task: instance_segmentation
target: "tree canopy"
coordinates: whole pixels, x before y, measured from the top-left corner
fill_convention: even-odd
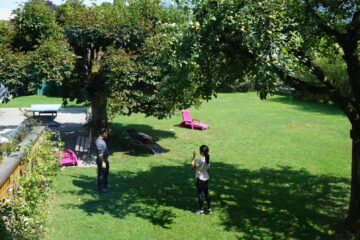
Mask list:
[[[25,52],[30,50],[34,50],[36,46],[40,44],[42,40],[58,35],[61,30],[60,29],[56,22],[53,5],[49,4],[49,1],[30,0],[21,7],[13,11],[14,17],[12,21],[15,31],[13,41],[13,48],[18,49]]]
[[[360,226],[360,90],[360,66],[359,51],[360,29],[360,3],[354,0],[338,1],[316,0],[265,0],[261,1],[213,0],[191,2],[192,23],[184,40],[191,46],[188,50],[191,54],[190,59],[194,60],[198,70],[192,72],[209,88],[205,93],[209,97],[215,94],[218,86],[225,83],[232,83],[238,79],[242,81],[252,81],[261,98],[265,99],[270,94],[275,93],[278,86],[290,86],[316,93],[325,92],[330,95],[332,101],[340,107],[351,123],[352,127],[351,134],[353,142],[352,192],[348,218],[348,224],[354,231],[359,232]]]
[[[27,2],[14,11],[14,20],[10,23],[13,33],[10,39],[10,47],[4,47],[0,53],[3,65],[0,62],[1,81],[17,95],[32,93],[43,81],[53,81],[60,82],[62,86],[62,95],[64,99],[75,99],[79,102],[89,101],[92,109],[92,123],[91,128],[96,132],[99,128],[107,125],[109,109],[111,116],[118,114],[143,113],[149,116],[155,116],[161,118],[172,115],[176,110],[199,103],[200,92],[184,72],[182,66],[178,64],[177,42],[186,28],[188,19],[186,15],[180,8],[170,7],[165,7],[162,2],[142,0],[132,1],[116,1],[112,4],[106,3],[99,5],[85,6],[81,0],[69,0],[59,6],[55,6],[48,1],[40,0],[32,0]]]

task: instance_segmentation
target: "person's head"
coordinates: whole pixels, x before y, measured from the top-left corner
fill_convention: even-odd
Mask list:
[[[99,134],[99,136],[103,138],[103,139],[107,138],[108,134],[108,132],[106,128],[101,128]]]
[[[205,145],[201,145],[199,150],[201,155],[205,157],[206,163],[208,164],[210,163],[210,159],[209,150],[208,146]]]

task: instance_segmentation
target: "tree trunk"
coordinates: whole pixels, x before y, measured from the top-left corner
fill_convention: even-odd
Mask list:
[[[340,44],[345,52],[343,57],[347,65],[347,70],[350,82],[352,93],[351,103],[347,104],[349,109],[348,114],[349,119],[352,125],[351,135],[352,141],[352,169],[351,190],[350,203],[348,215],[346,222],[351,231],[360,237],[360,65],[359,56],[357,51],[358,47],[358,43],[357,36],[352,34],[348,33],[345,39]]]
[[[360,235],[360,121],[357,121],[352,124],[351,136],[352,140],[352,170],[351,189],[351,193],[349,211],[347,219],[347,223],[350,228],[355,234]]]
[[[91,127],[92,137],[94,138],[98,135],[101,128],[108,128],[107,107],[107,100],[106,95],[100,94],[96,94],[98,95],[93,96],[91,100],[91,108],[92,112]]]

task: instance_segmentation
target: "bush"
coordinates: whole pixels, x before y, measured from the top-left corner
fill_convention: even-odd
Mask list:
[[[46,214],[44,210],[49,191],[49,187],[57,173],[59,168],[59,156],[53,153],[60,151],[60,142],[55,144],[51,141],[52,135],[51,133],[45,133],[40,145],[35,152],[28,151],[24,160],[24,166],[22,174],[18,179],[19,190],[17,191],[15,199],[7,203],[6,208],[1,211],[0,215],[2,215],[3,221],[2,226],[0,223],[0,227],[4,228],[0,232],[5,232],[4,226],[6,226],[7,233],[14,239],[40,239],[43,237]]]
[[[0,164],[2,161],[4,156],[8,156],[11,153],[17,150],[19,143],[28,135],[29,131],[29,129],[27,128],[17,133],[15,137],[10,141],[12,142],[0,144]]]
[[[228,83],[230,82],[225,82],[220,85],[217,90],[219,92],[226,93],[245,92],[254,91],[254,86],[252,82],[248,80],[243,80],[237,79]]]

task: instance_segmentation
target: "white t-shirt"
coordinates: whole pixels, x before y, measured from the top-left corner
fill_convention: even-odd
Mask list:
[[[195,160],[196,172],[196,178],[198,178],[203,181],[205,181],[209,180],[209,177],[208,170],[210,167],[210,162],[208,165],[206,162],[205,157],[202,157],[202,158],[196,161]]]

